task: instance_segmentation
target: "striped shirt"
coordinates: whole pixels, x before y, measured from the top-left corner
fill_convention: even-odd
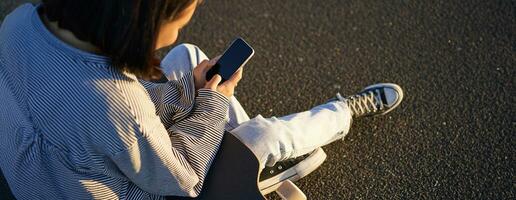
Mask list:
[[[208,89],[200,89],[196,95],[191,73],[176,81],[159,84],[138,80],[134,75],[119,71],[111,66],[108,58],[78,50],[60,41],[47,30],[37,14],[38,5],[26,4],[21,6],[7,16],[0,29],[0,166],[14,195],[20,199],[160,199],[164,196],[197,196],[202,187],[203,181],[219,147],[222,138],[229,102],[227,98],[219,93]]]

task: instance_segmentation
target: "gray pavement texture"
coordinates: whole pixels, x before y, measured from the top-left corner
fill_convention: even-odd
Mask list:
[[[306,110],[325,101],[337,92],[349,95],[372,83],[391,82],[400,84],[405,90],[405,100],[399,108],[387,116],[354,120],[351,132],[343,140],[324,147],[328,155],[327,161],[317,170],[297,183],[310,199],[516,199],[515,170],[515,137],[516,119],[514,89],[516,58],[516,0],[428,0],[422,1],[400,0],[387,1],[377,0],[284,0],[226,0],[222,1],[206,1],[199,9],[191,24],[183,32],[179,42],[197,43],[210,57],[220,54],[234,37],[242,36],[255,48],[256,54],[246,67],[244,77],[237,90],[237,96],[250,115],[279,116]],[[0,16],[4,16],[24,0],[0,0]],[[275,195],[269,195],[269,199],[280,199]]]

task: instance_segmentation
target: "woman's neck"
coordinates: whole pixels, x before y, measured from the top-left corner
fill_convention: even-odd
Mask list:
[[[100,51],[97,47],[92,44],[88,42],[83,41],[77,38],[71,31],[64,29],[60,28],[57,22],[50,21],[44,13],[40,12],[39,15],[47,29],[58,38],[64,42],[76,48],[87,52],[94,53],[100,53]]]

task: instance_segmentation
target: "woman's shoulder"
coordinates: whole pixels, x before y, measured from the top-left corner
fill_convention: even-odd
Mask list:
[[[21,5],[16,8],[6,16],[5,20],[6,22],[12,20],[23,20],[28,19],[23,17],[27,17],[25,16],[30,15],[37,7],[38,6],[30,3],[26,3]]]
[[[36,8],[33,4],[27,3],[22,5],[21,5],[7,15],[2,21],[0,31],[3,32],[10,31],[14,31],[19,28],[26,25],[30,21],[32,13],[35,12]]]

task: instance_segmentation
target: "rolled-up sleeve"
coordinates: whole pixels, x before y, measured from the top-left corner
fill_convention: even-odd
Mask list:
[[[140,98],[139,102],[127,101],[140,131],[135,142],[125,150],[113,154],[111,158],[121,172],[140,188],[150,193],[166,196],[187,196],[194,197],[198,195],[202,188],[205,177],[218,150],[224,133],[224,126],[229,104],[228,99],[220,93],[207,89],[200,89],[196,95],[192,95],[193,80],[187,77],[183,79],[162,84],[143,83],[144,87],[119,87],[123,90],[134,90],[121,92],[129,99],[138,99],[138,95],[144,95],[148,98]],[[148,109],[150,104],[155,108]],[[150,96],[146,95],[149,91]]]

